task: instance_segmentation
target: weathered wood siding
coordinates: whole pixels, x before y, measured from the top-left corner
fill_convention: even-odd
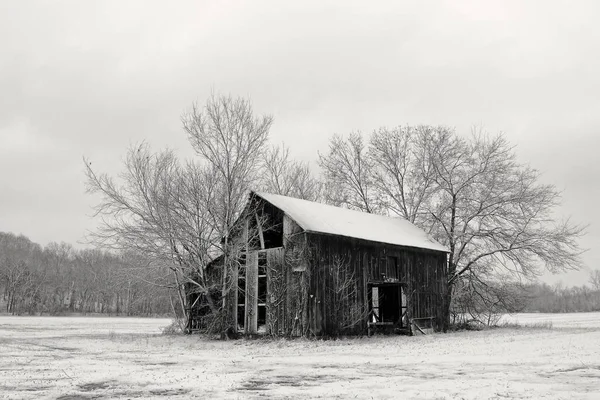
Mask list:
[[[309,311],[309,287],[310,277],[308,269],[308,253],[306,245],[306,235],[300,226],[288,216],[286,214],[283,219],[284,271],[285,269],[286,295],[286,333],[291,336],[304,336],[308,333]]]
[[[433,318],[434,330],[441,330],[443,325],[444,296],[447,281],[446,272],[446,257],[445,253],[381,244],[343,237],[314,234],[308,234],[308,245],[313,253],[310,262],[310,297],[315,299],[315,306],[310,308],[311,312],[310,318],[314,325],[313,334],[358,334],[366,332],[369,306],[368,289],[370,285],[400,283],[406,295],[408,318]],[[354,281],[350,284],[345,282],[345,294],[338,291],[340,282],[348,281],[348,276]],[[339,268],[340,262],[347,265],[346,277],[340,277]],[[341,298],[343,304],[339,304]]]
[[[286,274],[286,270],[284,266],[284,248],[273,249],[267,250],[267,318],[267,333],[277,336],[285,336],[288,330],[288,322],[286,316],[286,294],[285,290]]]

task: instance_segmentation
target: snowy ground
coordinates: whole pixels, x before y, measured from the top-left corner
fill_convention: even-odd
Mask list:
[[[555,314],[533,313],[519,313],[521,314],[505,315],[501,322],[514,323],[527,326],[536,327],[550,326],[553,328],[594,328],[600,331],[600,313],[575,313]]]
[[[534,314],[514,316],[521,324],[539,324],[537,328],[503,329],[412,337],[390,336],[330,341],[286,340],[242,340],[223,342],[193,337],[160,335],[160,329],[170,321],[156,319],[108,318],[0,317],[0,398],[33,399],[192,398],[345,398],[496,399],[517,398],[540,399],[600,399],[600,313],[585,314],[555,315]],[[548,321],[552,321],[552,330],[538,327]]]

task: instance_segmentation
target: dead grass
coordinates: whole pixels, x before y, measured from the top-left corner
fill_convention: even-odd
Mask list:
[[[549,330],[553,330],[553,321],[532,322],[528,323],[512,322],[504,321],[495,326],[496,328],[507,329],[532,329]]]

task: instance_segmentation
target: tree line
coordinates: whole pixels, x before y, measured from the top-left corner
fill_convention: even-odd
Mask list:
[[[75,313],[89,314],[132,315],[154,316],[159,315],[169,315],[172,311],[170,295],[169,282],[157,274],[160,270],[145,269],[145,261],[138,255],[124,253],[119,255],[100,249],[87,249],[79,250],[66,243],[51,243],[43,247],[24,236],[0,232],[0,293],[5,312],[15,315],[59,315]],[[130,271],[143,272],[135,275]]]
[[[330,185],[338,185],[329,200],[336,204],[369,212],[400,216],[416,224],[449,248],[447,305],[451,308],[467,308],[475,319],[493,309],[513,310],[516,306],[516,293],[512,286],[521,279],[535,277],[545,270],[554,272],[581,268],[581,251],[577,239],[585,233],[585,227],[555,216],[560,202],[560,193],[554,185],[542,183],[538,171],[517,159],[515,149],[502,134],[492,135],[476,129],[465,137],[446,127],[421,125],[378,129],[367,135],[355,132],[345,136],[332,136],[328,153],[319,155],[319,163]]]
[[[527,300],[522,310],[524,312],[559,313],[582,312],[596,312],[600,311],[600,270],[596,270],[591,273],[589,285],[566,287],[559,283],[552,286],[542,283],[535,283],[527,285],[525,289],[527,296]]]
[[[600,270],[594,270],[590,275],[590,285],[566,287],[560,283],[552,286],[542,282],[510,280],[481,282],[475,286],[470,286],[469,281],[462,281],[455,288],[451,313],[451,321],[456,324],[463,324],[475,321],[488,325],[494,325],[499,322],[503,314],[527,312],[538,313],[558,313],[591,312],[600,311]]]

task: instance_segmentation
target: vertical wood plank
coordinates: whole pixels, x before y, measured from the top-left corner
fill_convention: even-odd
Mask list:
[[[273,293],[274,289],[272,281],[273,277],[272,271],[275,267],[273,250],[268,250],[266,253],[267,258],[266,271],[266,317],[265,322],[266,326],[266,330],[268,334],[275,335],[277,331],[276,326],[275,327],[277,321],[274,315],[274,308]]]
[[[255,213],[255,216],[257,227],[259,238],[261,249],[265,250],[265,244],[262,226],[262,221],[260,221],[258,214],[259,213]]]
[[[238,299],[239,291],[238,287],[239,283],[239,279],[238,270],[241,266],[237,263],[237,264],[232,270],[232,278],[233,286],[234,290],[231,291],[231,298],[232,300],[230,306],[231,308],[233,325],[237,332],[238,322],[238,318],[237,320],[238,312],[237,314],[238,308]]]
[[[365,314],[364,329],[368,329],[369,316],[370,300],[368,294],[368,280],[369,274],[368,257],[368,253],[364,252],[365,251],[360,251],[360,255],[362,258],[363,282],[362,280],[363,303]]]
[[[258,300],[258,251],[252,251],[247,254],[246,275],[246,293],[245,310],[246,316],[245,333],[250,334],[256,334],[258,331],[257,322],[258,312],[257,308]]]

